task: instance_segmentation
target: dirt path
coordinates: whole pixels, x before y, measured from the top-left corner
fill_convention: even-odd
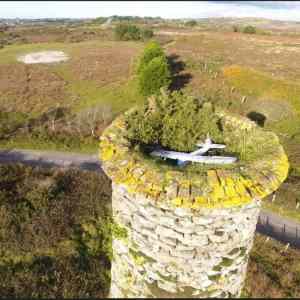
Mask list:
[[[74,153],[65,152],[47,151],[13,149],[11,150],[0,150],[0,163],[4,164],[7,163],[15,163],[17,162],[27,164],[33,166],[53,167],[54,166],[66,168],[75,167],[85,170],[96,171],[101,171],[101,164],[96,154],[94,155]],[[288,219],[265,210],[262,209],[257,226],[257,231],[263,234],[285,243],[289,243],[296,248],[300,248],[300,223]]]

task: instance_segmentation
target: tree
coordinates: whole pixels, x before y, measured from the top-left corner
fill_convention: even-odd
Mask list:
[[[256,32],[256,28],[254,26],[248,25],[250,26],[246,26],[243,30],[243,33],[251,34],[255,34]]]
[[[165,56],[159,56],[154,58],[146,65],[143,68],[139,75],[139,84],[140,92],[145,96],[147,96],[158,93],[161,87],[168,87],[171,81],[170,78],[171,76],[167,60]]]
[[[137,72],[140,73],[143,69],[153,58],[165,56],[164,52],[161,46],[155,41],[152,41],[147,44],[141,57],[139,61],[139,66],[138,64]]]

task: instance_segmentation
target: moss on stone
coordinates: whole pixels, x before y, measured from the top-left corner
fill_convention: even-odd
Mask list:
[[[221,262],[220,265],[225,267],[229,267],[230,266],[234,263],[234,260],[226,257],[223,257]]]
[[[130,193],[140,193],[155,199],[169,202],[171,206],[197,210],[203,207],[210,208],[224,208],[248,204],[255,199],[261,199],[277,189],[287,176],[289,165],[287,157],[276,135],[259,127],[247,119],[222,112],[217,112],[227,130],[223,132],[230,138],[227,143],[227,148],[235,153],[240,150],[234,147],[241,142],[239,136],[247,135],[247,141],[238,147],[246,147],[251,153],[251,159],[242,161],[231,168],[220,166],[207,166],[200,164],[191,167],[194,171],[190,172],[189,166],[185,169],[169,166],[146,155],[139,150],[131,148],[129,142],[125,143],[126,139],[126,127],[123,115],[118,118],[103,133],[100,143],[100,157],[103,161],[102,167],[114,182],[125,185]],[[130,111],[125,115],[130,115]]]
[[[112,236],[117,239],[119,239],[126,240],[128,237],[127,229],[124,227],[115,222],[112,222],[111,227]]]

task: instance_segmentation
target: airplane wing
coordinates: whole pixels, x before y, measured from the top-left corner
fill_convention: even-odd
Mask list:
[[[214,164],[226,164],[235,162],[237,159],[234,157],[214,156],[202,156],[192,155],[188,153],[172,151],[160,150],[156,150],[151,152],[151,155],[160,157],[165,158],[176,159],[182,161],[187,161],[203,163]]]
[[[204,147],[208,145],[209,145],[210,150],[211,149],[215,148],[222,149],[226,147],[225,145],[221,144],[208,144],[198,143],[200,144],[195,144],[199,147]]]

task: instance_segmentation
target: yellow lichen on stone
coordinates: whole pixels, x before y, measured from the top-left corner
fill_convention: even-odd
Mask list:
[[[109,128],[105,130],[100,140],[100,151],[99,156],[102,161],[102,166],[106,173],[112,178],[114,182],[124,185],[130,193],[140,193],[160,201],[165,201],[170,200],[173,206],[191,209],[198,209],[202,207],[211,208],[231,207],[248,203],[257,198],[261,199],[277,189],[287,176],[289,167],[288,159],[277,137],[274,134],[274,150],[266,155],[258,157],[257,159],[250,163],[243,165],[242,172],[230,170],[221,167],[198,174],[197,173],[188,175],[183,172],[165,168],[151,168],[151,164],[146,163],[144,157],[136,150],[129,149],[130,144],[126,136],[126,128],[123,115],[114,121]],[[262,131],[251,121],[245,118],[218,112],[222,119],[231,126],[237,136],[245,131],[254,128]],[[270,137],[270,133],[266,132],[266,137]]]
[[[195,197],[194,201],[191,207],[191,208],[196,209],[200,208],[201,207],[205,207],[208,203],[207,199],[205,197],[199,196],[200,197]]]
[[[182,198],[181,197],[177,197],[175,198],[170,202],[175,206],[181,206],[182,204]]]

